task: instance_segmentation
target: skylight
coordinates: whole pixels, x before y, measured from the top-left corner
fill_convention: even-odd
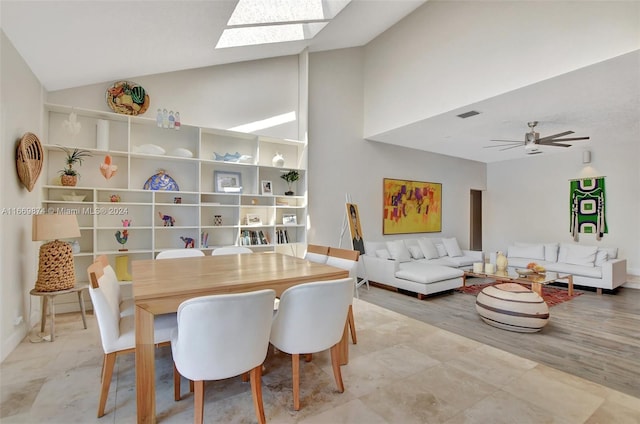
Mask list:
[[[327,23],[339,13],[351,0],[239,0],[226,28],[217,43],[216,48],[223,48],[303,40],[311,39],[321,31]]]

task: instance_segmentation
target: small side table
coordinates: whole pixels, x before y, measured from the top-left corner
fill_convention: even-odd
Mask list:
[[[72,288],[64,290],[47,292],[38,291],[34,288],[30,292],[31,295],[42,297],[42,307],[41,328],[41,332],[44,332],[47,310],[47,304],[49,304],[51,316],[50,324],[51,334],[51,341],[54,342],[55,328],[55,304],[54,299],[56,296],[70,293],[77,293],[83,322],[84,328],[87,329],[85,309],[84,299],[82,293],[85,290],[89,289],[89,284],[78,284]]]

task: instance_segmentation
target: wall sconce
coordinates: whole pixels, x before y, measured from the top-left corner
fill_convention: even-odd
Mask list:
[[[587,150],[585,151],[583,151],[582,158],[582,160],[583,164],[587,164],[591,163],[591,151]]]

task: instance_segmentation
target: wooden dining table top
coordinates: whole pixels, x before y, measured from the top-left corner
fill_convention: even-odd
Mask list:
[[[268,289],[274,289],[278,297],[289,287],[305,282],[343,278],[348,277],[348,271],[323,264],[316,263],[292,256],[271,252],[225,255],[155,260],[136,260],[132,262],[133,280],[133,295],[135,303],[155,314],[171,312],[175,312],[180,302],[200,295],[234,293]]]

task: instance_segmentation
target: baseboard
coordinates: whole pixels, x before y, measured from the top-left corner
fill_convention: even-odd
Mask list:
[[[639,289],[640,289],[640,275],[627,275],[627,281],[625,284],[621,285],[626,288]]]

